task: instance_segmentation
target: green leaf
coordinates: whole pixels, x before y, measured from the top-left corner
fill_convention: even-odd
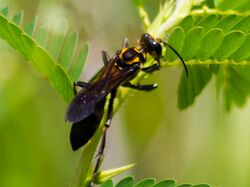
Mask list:
[[[54,27],[55,32],[51,34],[53,35],[49,38],[48,43],[47,49],[55,60],[58,60],[60,52],[65,36],[67,28],[67,24],[65,20],[62,20],[56,24]],[[62,66],[66,69],[63,63]]]
[[[69,77],[64,75],[67,75],[65,71],[61,66],[60,64],[56,64],[54,67],[54,73],[53,71],[52,81],[54,84],[54,86],[59,93],[64,93],[66,100],[69,101],[72,99],[73,95],[73,89],[69,90],[68,88],[72,87],[72,83],[69,81]]]
[[[221,44],[223,40],[224,36],[224,34],[222,30],[220,29],[214,28],[216,29],[212,29],[208,32],[207,32],[202,40],[200,47],[197,53],[196,57],[202,60],[205,60],[210,58],[218,48]]]
[[[228,111],[232,109],[232,104],[234,104],[240,107],[244,106],[246,102],[247,98],[250,94],[250,86],[249,88],[250,80],[250,69],[249,67],[241,66],[228,66],[226,70],[225,72],[224,70],[225,76],[224,74],[225,79],[223,83],[224,89],[225,107]]]
[[[176,186],[176,182],[173,180],[165,180],[161,181],[155,184],[153,187],[175,187]]]
[[[238,15],[228,15],[230,16],[226,16],[221,19],[217,24],[217,25],[214,27],[219,28],[225,32],[226,33],[230,31],[231,29],[232,31],[232,29],[240,18]]]
[[[206,5],[210,8],[215,8],[214,0],[205,0]]]
[[[223,0],[224,1],[220,1],[217,5],[217,8],[221,10],[226,10],[224,11],[232,10],[236,10],[241,11],[246,10],[244,11],[249,11],[250,7],[249,2],[248,0],[235,1]]]
[[[215,53],[213,55],[214,58],[220,61],[227,59],[231,55],[241,46],[245,39],[245,36],[243,32],[239,31],[232,31],[225,35],[225,36],[222,43]]]
[[[245,60],[247,60],[250,56],[250,34],[248,34],[247,33],[246,38],[244,42],[229,58],[230,59],[235,61],[238,62]]]
[[[72,57],[74,54],[77,44],[78,40],[78,36],[76,32],[73,32],[66,38],[65,43],[62,51],[62,55],[60,59],[60,64],[62,64],[62,65],[65,69],[69,69],[68,68],[72,59]]]
[[[180,185],[176,186],[178,187],[192,187],[192,185],[188,184],[182,184]]]
[[[23,17],[23,11],[22,11],[18,13],[13,16],[12,20],[15,24],[20,25],[22,23]]]
[[[84,44],[83,48],[82,48],[77,57],[74,64],[72,66],[69,73],[72,80],[78,80],[84,67],[84,65],[86,61],[89,51],[89,44]]]
[[[134,185],[134,178],[132,177],[127,177],[123,179],[117,183],[115,187],[133,187]]]
[[[134,187],[150,187],[154,185],[155,183],[155,179],[151,178],[147,179],[145,179],[137,183],[136,183]]]
[[[184,60],[188,60],[193,58],[198,50],[200,46],[201,42],[203,38],[204,30],[202,27],[198,26],[199,27],[195,27],[188,32],[186,36],[184,41],[184,45],[181,52],[181,56],[182,56]]]
[[[221,67],[210,65],[207,69],[203,65],[218,64],[222,65],[227,64],[234,64],[239,63],[247,67],[250,64],[242,61],[250,61],[250,49],[249,34],[248,36],[250,21],[249,16],[241,16],[233,14],[226,14],[221,16],[213,15],[195,15],[196,22],[195,26],[190,27],[192,21],[191,16],[186,17],[170,34],[169,41],[173,43],[173,47],[177,47],[177,51],[182,48],[180,55],[185,59],[186,63],[193,65],[188,68],[190,76],[188,81],[183,75],[180,81],[178,93],[178,105],[182,110],[193,103],[195,99],[201,92],[210,79],[212,74],[219,71],[227,72],[226,76],[230,75],[227,66],[221,66]],[[235,97],[231,96],[238,94],[225,94],[225,90],[224,88],[225,101],[225,105],[232,106],[232,103],[237,103],[236,106],[242,106],[245,102],[248,95],[244,94],[240,100],[233,102]],[[165,58],[169,61],[177,59],[168,50]],[[182,34],[178,26],[183,26],[184,29]],[[226,79],[226,84],[230,85],[231,79]],[[179,33],[180,41],[178,43],[178,37],[176,33]],[[186,97],[183,93],[187,93]],[[175,61],[171,66],[176,63]],[[183,36],[184,38],[184,44],[183,41]]]
[[[132,177],[127,177],[123,179],[115,186],[118,187],[151,187],[185,187],[209,187],[209,185],[207,184],[202,184],[194,185],[194,186],[190,184],[186,184],[176,185],[176,184],[175,180],[171,180],[167,179],[161,181],[155,184],[156,179],[150,178],[141,180],[141,181],[134,185],[134,178]],[[112,184],[112,180],[111,182],[107,182],[109,183],[108,185],[111,185]],[[101,185],[106,185],[108,184],[104,184],[104,183]]]
[[[199,185],[195,185],[192,187],[211,187],[207,184],[197,184]]]
[[[10,32],[9,32],[7,24],[7,21],[4,17],[0,16],[0,27],[1,25],[0,30],[0,35],[2,39],[8,40],[10,45],[15,49],[15,46],[13,40],[11,38]]]
[[[35,37],[37,41],[37,42],[39,45],[44,47],[46,45],[47,31],[47,26],[44,26],[40,28],[37,35]]]
[[[181,21],[182,22],[178,25],[183,28],[184,32],[186,33],[193,27],[194,21],[193,17],[190,15],[186,17]]]
[[[14,23],[7,23],[7,28],[9,32],[8,34],[9,36],[7,37],[11,37],[11,42],[13,46],[17,49],[19,49],[21,53],[23,53],[26,57],[28,53],[28,51],[25,51],[25,50],[22,46],[21,40],[22,32]]]
[[[222,1],[221,0],[220,4],[217,5],[218,8],[224,10],[232,9],[236,7],[237,7],[237,6],[239,2],[235,1],[224,1],[226,0]]]
[[[9,7],[8,6],[0,10],[0,13],[4,15],[3,16],[7,17],[9,11]]]
[[[106,181],[99,186],[101,187],[113,187],[113,181],[111,180],[107,180],[109,181]]]
[[[32,22],[28,24],[24,27],[24,31],[29,35],[32,36],[33,33],[35,29],[37,22],[37,17],[35,17]]]
[[[5,40],[14,48],[18,51],[38,69],[42,75],[46,77],[51,84],[63,97],[68,103],[73,96],[72,87],[72,83],[64,69],[57,65],[50,55],[46,51],[46,50],[40,47],[37,42],[30,37],[26,32],[14,23],[8,20],[4,16],[0,15],[0,37]],[[61,83],[57,81],[64,81]]]
[[[242,12],[246,11],[244,12],[249,12],[250,8],[250,5],[248,0],[240,0],[243,2],[237,6],[237,10]]]
[[[171,34],[169,38],[167,43],[173,47],[176,51],[181,51],[184,43],[185,34],[183,29],[181,28],[183,27],[176,27]],[[165,56],[165,59],[170,62],[174,61],[177,57],[175,53],[171,50],[169,49],[168,48]]]
[[[206,16],[197,23],[196,26],[200,26],[203,27],[204,30],[207,31],[214,27],[218,22],[218,15],[214,14]]]
[[[250,23],[249,25],[250,21],[250,15],[246,17],[245,17],[236,24],[232,29],[233,30],[239,30],[245,33],[248,33],[250,30]]]
[[[216,69],[216,67],[214,66],[205,67],[201,65],[196,65],[191,67],[193,68],[189,68],[189,77],[186,77],[185,73],[182,73],[182,74],[179,85],[178,92],[178,106],[180,109],[184,109],[193,104],[196,97],[197,96],[198,96],[209,81],[210,80],[213,73]]]

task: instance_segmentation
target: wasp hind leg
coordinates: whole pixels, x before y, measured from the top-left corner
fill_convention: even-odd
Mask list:
[[[129,82],[127,83],[122,86],[127,87],[134,89],[144,91],[151,91],[157,88],[158,86],[158,84],[157,83],[144,85],[135,85]]]
[[[103,134],[100,145],[98,150],[96,163],[94,169],[93,178],[90,184],[90,186],[93,186],[95,182],[101,165],[104,157],[104,151],[106,143],[106,135],[107,131],[111,124],[113,110],[113,106],[114,100],[116,96],[117,89],[114,89],[111,93],[111,95],[109,101],[107,116],[107,119],[104,127]]]

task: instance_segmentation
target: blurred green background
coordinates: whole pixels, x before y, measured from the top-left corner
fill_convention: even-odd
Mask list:
[[[133,91],[115,116],[108,134],[108,141],[103,168],[107,169],[131,163],[138,163],[135,167],[124,175],[134,175],[137,181],[143,178],[152,177],[158,179],[171,178],[175,179],[180,183],[208,183],[214,186],[234,186],[245,187],[250,186],[250,129],[249,104],[243,109],[234,109],[230,114],[223,111],[222,99],[217,99],[214,80],[210,82],[198,98],[193,106],[184,111],[178,111],[177,106],[177,94],[178,82],[182,69],[168,68],[155,73],[143,82],[159,82],[159,89],[150,93]],[[67,105],[40,74],[15,51],[8,46],[5,41],[0,40],[0,162],[0,187],[42,187],[46,186],[57,187],[67,186],[70,182],[78,161],[79,152],[72,152],[68,139],[70,126],[64,122],[64,115]],[[131,1],[113,0],[100,1],[96,0],[35,0],[31,1],[19,0],[0,0],[0,8],[9,5],[12,14],[24,9],[24,23],[30,22],[35,15],[39,15],[39,22],[43,23],[56,21],[62,17],[67,19],[69,30],[79,30],[80,41],[89,41],[91,45],[91,51],[81,79],[87,81],[102,65],[100,51],[104,49],[111,54],[121,47],[122,39],[128,37],[131,45],[135,44],[137,39],[143,32],[137,12]],[[147,9],[152,17],[157,11],[159,0],[147,1]],[[121,175],[115,179],[123,177]]]

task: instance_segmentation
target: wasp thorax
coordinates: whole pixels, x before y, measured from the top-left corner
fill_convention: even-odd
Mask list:
[[[122,58],[127,61],[133,60],[134,58],[138,56],[138,52],[133,48],[128,48],[127,50],[122,53]]]
[[[135,63],[144,63],[145,61],[145,59],[143,55],[139,49],[134,47],[130,48],[125,48],[121,51],[119,55],[119,60],[120,58],[121,63],[128,65]],[[122,66],[119,62],[118,64],[121,66]]]

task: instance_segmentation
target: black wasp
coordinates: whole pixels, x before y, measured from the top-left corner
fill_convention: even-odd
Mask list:
[[[107,119],[98,155],[101,157],[104,149],[106,136],[106,131],[110,124],[112,116],[113,104],[118,87],[121,86],[139,90],[148,91],[154,90],[157,86],[157,84],[140,85],[135,85],[130,82],[133,78],[135,78],[140,71],[151,73],[159,69],[160,65],[160,59],[162,55],[162,44],[170,48],[180,59],[184,66],[186,73],[188,73],[187,68],[183,60],[176,50],[162,40],[153,38],[150,34],[143,34],[140,39],[139,43],[139,47],[128,47],[128,43],[126,39],[124,41],[122,50],[118,50],[110,60],[106,52],[102,51],[102,58],[104,63],[104,67],[87,83],[79,81],[74,83],[74,88],[75,96],[71,102],[66,113],[65,120],[72,123],[70,138],[71,145],[73,150],[76,150],[88,142],[94,134],[99,126],[101,120],[104,112],[104,107],[106,100],[106,96],[110,93],[110,97],[108,106]],[[143,66],[146,60],[148,54],[152,56],[156,62],[156,63],[148,67]],[[99,158],[94,172],[97,172],[100,160]],[[76,93],[76,86],[81,87],[80,93]]]

